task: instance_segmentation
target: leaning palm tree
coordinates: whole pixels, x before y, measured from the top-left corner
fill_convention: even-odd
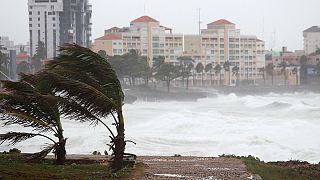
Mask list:
[[[124,152],[125,150],[126,142],[124,136],[124,118],[122,112],[122,108],[124,96],[120,83],[115,72],[111,67],[107,60],[90,50],[73,44],[70,44],[60,48],[60,55],[47,65],[46,70],[39,74],[33,82],[41,82],[41,84],[35,84],[35,86],[41,86],[45,89],[54,94],[58,94],[64,98],[70,99],[88,110],[90,114],[96,117],[94,121],[96,124],[100,123],[104,125],[111,135],[110,147],[113,151],[113,160],[111,165],[113,170],[116,171],[124,167],[123,159],[125,155],[131,155]],[[114,120],[117,134],[115,135],[113,132],[102,119],[107,117],[110,115]]]
[[[266,71],[268,75],[271,75],[271,78],[272,82],[271,83],[273,87],[274,83],[274,65],[271,63],[266,66]]]
[[[69,110],[69,105],[65,105],[65,101],[52,95],[47,94],[43,94],[30,84],[24,81],[15,82],[7,81],[3,81],[2,84],[6,92],[0,94],[1,107],[2,111],[0,115],[1,119],[5,125],[10,125],[17,124],[26,127],[34,128],[32,132],[9,132],[5,134],[0,134],[0,140],[1,144],[7,141],[12,145],[37,136],[41,136],[47,139],[53,143],[47,146],[40,152],[31,155],[32,159],[36,159],[38,160],[44,158],[52,149],[55,155],[57,164],[63,164],[65,159],[66,152],[65,148],[66,140],[63,135],[62,122],[61,124],[60,113],[67,115],[75,114]],[[46,135],[49,133],[53,134],[59,140],[55,141],[50,135]]]
[[[279,66],[281,69],[281,73],[283,74],[284,78],[284,86],[288,85],[287,84],[287,66],[288,66],[286,62],[284,61],[280,63]]]
[[[267,68],[263,67],[258,69],[259,73],[261,73],[262,77],[264,81],[264,86],[265,84],[265,80],[266,82],[265,77],[265,75],[266,69]]]
[[[238,66],[234,66],[232,69],[232,72],[235,77],[236,75],[236,86],[240,85],[239,84],[239,70],[240,70]]]

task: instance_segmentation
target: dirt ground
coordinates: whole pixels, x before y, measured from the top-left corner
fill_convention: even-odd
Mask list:
[[[222,158],[200,157],[138,157],[137,162],[145,164],[144,170],[143,177],[131,177],[137,179],[141,179],[148,180],[152,179],[167,180],[179,179],[194,180],[225,180],[229,179],[236,180],[249,179],[258,180],[262,179],[258,175],[254,175],[248,172],[245,165],[241,160],[230,158]]]
[[[137,180],[206,180],[262,180],[258,175],[254,175],[247,171],[245,164],[241,160],[232,158],[210,157],[190,157],[186,156],[178,157],[150,156],[139,156],[135,167],[130,177],[124,179]],[[103,164],[108,162],[108,157],[104,156],[80,155],[68,155],[67,158],[72,162],[81,160],[81,163],[84,163],[84,161],[88,161],[88,163],[95,161]]]

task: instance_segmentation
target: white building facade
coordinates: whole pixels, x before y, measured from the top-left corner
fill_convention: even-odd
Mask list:
[[[307,55],[311,54],[315,52],[316,52],[316,50],[320,48],[320,27],[318,26],[314,26],[309,28],[304,31],[303,30],[304,44],[304,50]]]
[[[87,47],[91,46],[90,36],[91,38],[91,19],[92,7],[88,4],[88,0],[28,0],[29,18],[29,26],[30,48],[30,54],[33,56],[36,52],[36,50],[40,41],[44,43],[46,51],[47,58],[51,58],[57,56],[57,47],[66,43],[75,43],[82,46]]]

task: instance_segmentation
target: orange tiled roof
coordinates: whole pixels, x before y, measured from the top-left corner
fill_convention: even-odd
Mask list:
[[[97,40],[120,40],[121,38],[120,37],[113,34],[108,34],[106,35],[96,39]]]
[[[231,24],[235,24],[229,21],[224,19],[220,19],[220,20],[215,21],[211,23],[208,24],[211,25],[218,25]]]
[[[158,22],[158,21],[148,16],[142,16],[132,21],[133,22]]]

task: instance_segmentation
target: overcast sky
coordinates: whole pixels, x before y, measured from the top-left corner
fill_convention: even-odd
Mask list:
[[[207,23],[223,18],[235,23],[237,27],[241,29],[242,34],[256,35],[261,39],[265,40],[268,48],[286,46],[291,50],[303,48],[303,42],[302,31],[314,25],[320,25],[320,0],[218,0],[121,0],[90,0],[93,6],[93,39],[103,35],[104,29],[116,26],[129,26],[130,21],[142,15],[148,15],[160,21],[162,25],[173,28],[174,32],[186,34],[196,34],[198,31],[198,9],[201,8],[201,14],[202,28],[205,28]],[[27,0],[0,0],[0,36],[8,36],[17,43],[26,43],[28,40],[28,19]]]

